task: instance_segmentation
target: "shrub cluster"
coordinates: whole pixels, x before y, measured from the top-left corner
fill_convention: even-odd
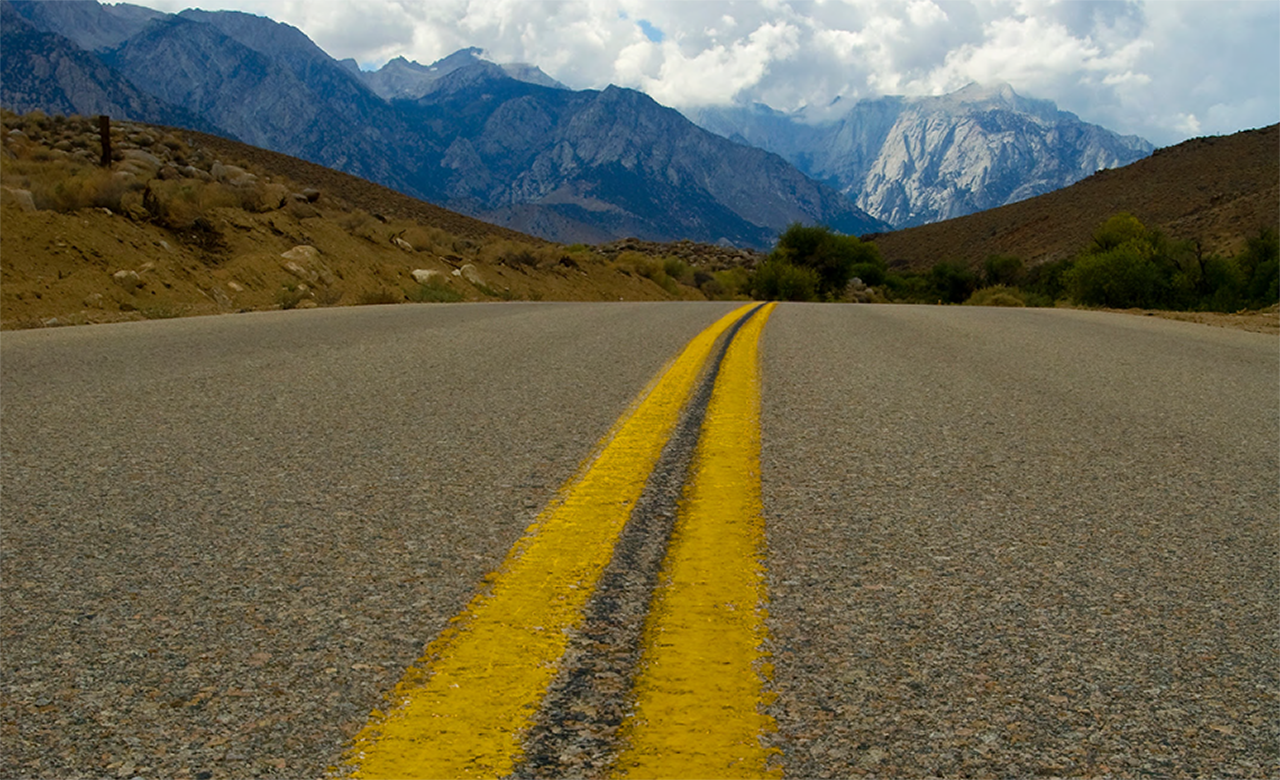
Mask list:
[[[758,299],[802,301],[839,300],[844,296],[850,282],[856,277],[869,285],[879,285],[884,281],[886,266],[874,244],[862,242],[857,237],[838,233],[825,226],[809,226],[793,223],[781,235],[775,248],[751,277],[751,293]]]
[[[1248,240],[1244,249],[1231,258],[1205,252],[1194,242],[1173,240],[1145,226],[1132,214],[1120,213],[1106,220],[1096,229],[1092,241],[1074,257],[1026,268],[1019,258],[1001,255],[989,257],[978,271],[957,263],[943,261],[922,272],[891,272],[884,277],[888,299],[905,302],[1051,306],[1060,301],[1100,307],[1227,311],[1263,307],[1280,302],[1280,242],[1274,229],[1266,228]]]

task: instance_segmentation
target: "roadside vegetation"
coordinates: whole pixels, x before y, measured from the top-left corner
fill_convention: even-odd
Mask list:
[[[258,310],[413,302],[581,300],[762,300],[1034,306],[1071,305],[1215,312],[1268,308],[1280,300],[1280,245],[1275,228],[1260,230],[1230,257],[1149,229],[1131,214],[1117,214],[1097,227],[1089,244],[1068,259],[1031,266],[1013,255],[990,256],[978,267],[946,259],[924,269],[889,268],[875,242],[800,223],[786,228],[769,254],[689,242],[657,243],[628,238],[597,246],[552,244],[411,200],[422,212],[397,211],[390,192],[334,172],[257,149],[180,130],[126,122],[112,122],[110,164],[103,167],[96,120],[3,112],[0,133],[0,203],[4,211],[3,251],[0,255],[0,325],[15,328]]]
[[[795,223],[782,233],[774,250],[757,269],[751,278],[750,289],[755,298],[767,300],[810,301],[834,301],[847,299],[855,288],[878,285],[885,280],[886,266],[875,244],[860,241],[857,237],[837,233],[827,227],[807,226]]]
[[[885,274],[883,294],[887,300],[904,302],[1012,306],[1052,306],[1063,304],[1124,309],[1131,308],[1223,312],[1265,308],[1280,303],[1280,242],[1274,229],[1264,228],[1248,239],[1244,248],[1232,257],[1206,252],[1194,242],[1175,240],[1147,227],[1131,214],[1121,213],[1106,220],[1095,230],[1092,241],[1069,259],[1028,267],[1017,256],[991,256],[977,270],[946,260],[920,271],[893,271]]]

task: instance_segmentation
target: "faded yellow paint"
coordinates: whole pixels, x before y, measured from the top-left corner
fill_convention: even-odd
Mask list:
[[[767,699],[764,683],[769,671],[761,646],[765,636],[764,532],[761,503],[759,457],[759,337],[774,304],[769,304],[742,327],[723,359],[705,417],[691,475],[683,495],[672,540],[646,624],[634,713],[623,725],[624,748],[614,767],[615,777],[702,778],[780,777],[780,771],[768,764],[771,750],[762,746],[761,737],[776,726],[763,709]]]
[[[521,740],[553,678],[567,642],[567,630],[581,624],[586,604],[612,554],[613,547],[694,388],[717,339],[752,308],[749,303],[722,318],[693,339],[601,441],[594,458],[589,459],[515,545],[490,583],[428,648],[393,691],[388,713],[374,712],[349,749],[346,757],[355,778],[436,778],[497,777],[510,773],[521,754]]]

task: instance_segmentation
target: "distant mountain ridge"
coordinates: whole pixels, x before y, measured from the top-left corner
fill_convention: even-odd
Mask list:
[[[1067,186],[1102,169],[1126,165],[1150,154],[1155,147],[1137,136],[1121,136],[1058,109],[1054,102],[1020,97],[1007,83],[984,87],[973,83],[954,93],[937,97],[886,97],[861,101],[833,119],[814,122],[806,112],[790,115],[762,106],[697,108],[684,112],[696,123],[728,138],[777,152],[804,172],[845,192],[866,212],[898,228],[952,218],[1003,205]]]
[[[354,61],[337,62],[296,28],[248,13],[187,10],[175,16],[128,4],[105,6],[91,0],[50,3],[0,0],[6,15],[22,24],[5,24],[0,102],[12,109],[111,115],[222,132],[242,141],[335,168],[464,213],[553,240],[599,242],[629,236],[658,241],[683,239],[766,248],[790,222],[826,224],[844,232],[864,234],[971,213],[1067,185],[1104,167],[1124,164],[1150,153],[1150,144],[1086,124],[1048,102],[1022,98],[1006,86],[969,88],[940,98],[887,98],[860,102],[834,120],[816,123],[761,107],[689,111],[701,126],[633,89],[570,90],[530,64],[493,64],[477,48],[464,49],[427,66],[397,57],[376,71],[362,71]],[[63,51],[61,71],[42,64],[43,50]]]
[[[810,179],[774,154],[737,145],[693,125],[684,117],[629,89],[570,91],[530,65],[496,65],[469,48],[426,67],[399,61],[369,75],[329,57],[297,29],[249,13],[188,10],[173,16],[82,0],[53,4],[0,0],[10,11],[110,68],[118,81],[164,105],[248,143],[333,167],[470,215],[560,241],[605,241],[627,236],[659,241],[683,239],[766,248],[789,222],[824,223],[848,232],[872,232],[885,228],[836,191]],[[24,89],[22,107],[87,114],[85,97],[72,89],[55,106],[51,90],[42,103],[39,83]],[[6,28],[3,48],[7,64],[35,58]],[[0,99],[9,108],[18,104],[6,78]],[[134,110],[122,105],[113,115],[136,117]]]
[[[3,90],[3,106],[21,114],[38,109],[47,113],[128,116],[147,122],[188,127],[206,131],[217,131],[214,125],[198,115],[162,100],[138,87],[108,66],[95,54],[85,50],[60,34],[40,29],[23,17],[7,2],[0,2],[0,86]],[[59,7],[64,4],[41,4]]]
[[[457,70],[481,64],[493,65],[483,58],[484,50],[474,47],[460,50],[430,65],[425,65],[400,57],[393,58],[377,71],[362,71],[354,59],[343,60],[339,63],[356,75],[377,94],[387,100],[406,99],[411,100],[420,98],[432,91],[440,79]],[[522,82],[560,89],[569,89],[565,85],[547,75],[535,66],[524,63],[497,65],[508,76]]]

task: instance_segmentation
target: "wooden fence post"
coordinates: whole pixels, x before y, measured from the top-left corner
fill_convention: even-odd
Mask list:
[[[110,167],[112,159],[110,131],[110,119],[108,115],[98,115],[102,154],[100,163],[103,168]]]

